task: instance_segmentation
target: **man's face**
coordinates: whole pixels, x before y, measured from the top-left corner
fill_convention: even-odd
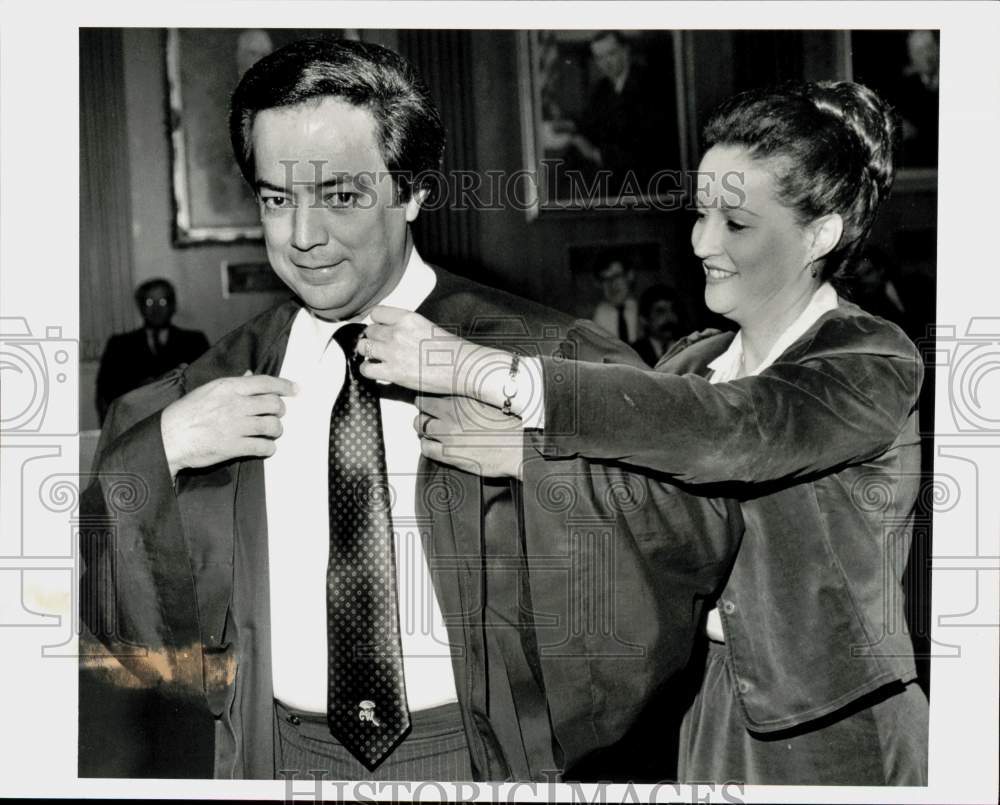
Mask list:
[[[610,263],[599,275],[603,295],[606,301],[610,304],[617,307],[623,304],[630,294],[633,277],[632,272],[626,269],[621,261],[615,260]]]
[[[936,74],[938,70],[939,60],[939,46],[931,31],[913,31],[907,38],[907,44],[910,60],[920,73],[927,75]]]
[[[654,335],[662,339],[672,339],[677,331],[678,322],[672,301],[667,299],[658,299],[652,305],[649,310],[647,322],[647,328]]]
[[[236,61],[238,73],[241,77],[251,66],[274,50],[274,46],[270,36],[266,31],[259,29],[251,29],[242,32],[237,39]]]
[[[606,36],[591,43],[591,51],[597,66],[601,73],[612,81],[616,80],[627,70],[628,58],[628,49],[613,36]]]
[[[313,313],[330,320],[350,319],[364,314],[396,285],[404,270],[410,244],[408,224],[416,218],[420,205],[415,195],[406,203],[396,203],[393,183],[376,143],[374,117],[366,110],[335,98],[325,98],[320,101],[262,111],[255,118],[252,134],[257,190],[268,258],[273,269]]]
[[[168,327],[175,311],[175,303],[171,289],[158,285],[153,285],[140,301],[140,310],[145,326],[156,329]]]

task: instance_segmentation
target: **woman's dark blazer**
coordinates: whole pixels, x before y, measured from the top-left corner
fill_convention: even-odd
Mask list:
[[[747,727],[764,732],[788,728],[818,718],[891,681],[915,679],[913,649],[905,625],[901,579],[911,540],[913,509],[920,483],[920,454],[916,404],[923,367],[914,346],[897,326],[868,314],[851,303],[827,312],[760,375],[711,385],[707,365],[730,345],[733,334],[717,334],[680,345],[649,372],[629,366],[573,363],[573,387],[563,381],[567,362],[542,358],[546,394],[544,430],[529,432],[529,450],[556,460],[583,457],[647,469],[739,501],[745,530],[732,570],[717,600],[741,709]]]

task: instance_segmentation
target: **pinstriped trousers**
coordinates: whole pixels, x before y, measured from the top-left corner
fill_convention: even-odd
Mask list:
[[[435,781],[455,782],[472,780],[471,760],[458,704],[453,703],[411,713],[411,732],[374,772],[370,772],[330,734],[325,715],[300,712],[275,702],[277,733],[275,745],[277,778],[302,777],[319,776],[319,772],[326,772],[325,779],[356,781],[364,780],[387,781]]]

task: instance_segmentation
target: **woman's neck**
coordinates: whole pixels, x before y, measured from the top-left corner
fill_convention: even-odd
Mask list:
[[[808,306],[819,285],[810,284],[802,289],[794,298],[782,300],[782,304],[770,305],[766,310],[762,310],[741,325],[743,355],[740,376],[754,372],[766,358],[780,337],[802,313]]]

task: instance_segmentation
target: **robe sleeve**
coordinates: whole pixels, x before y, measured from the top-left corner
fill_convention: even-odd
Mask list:
[[[146,685],[189,696],[200,695],[203,689],[202,662],[194,582],[180,511],[162,445],[159,418],[164,407],[183,394],[179,370],[112,403],[97,450],[91,480],[81,499],[81,617],[90,634],[102,643],[107,652]]]

